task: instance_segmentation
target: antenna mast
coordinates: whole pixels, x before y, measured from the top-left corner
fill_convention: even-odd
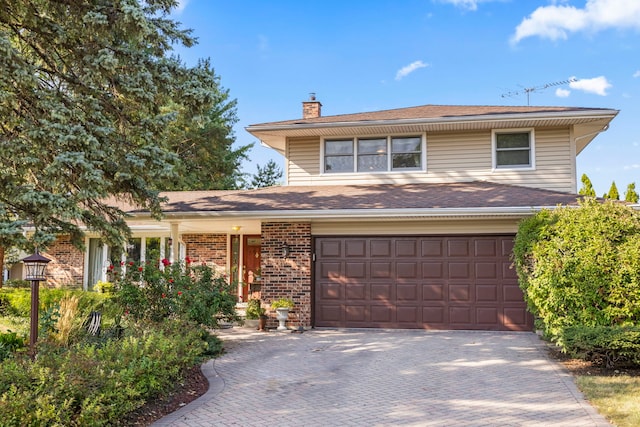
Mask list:
[[[578,80],[575,78],[571,78],[566,80],[549,83],[543,85],[537,86],[526,87],[519,91],[512,91],[505,93],[501,95],[502,98],[509,97],[513,97],[521,95],[525,93],[527,97],[527,106],[531,105],[530,104],[530,94],[533,92],[538,92],[546,89],[550,87],[559,86],[572,83]]]

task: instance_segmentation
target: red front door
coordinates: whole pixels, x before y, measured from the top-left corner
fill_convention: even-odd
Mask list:
[[[261,261],[260,251],[261,239],[260,235],[245,235],[243,239],[243,284],[242,293],[243,301],[246,301],[251,298],[259,298],[260,265]]]

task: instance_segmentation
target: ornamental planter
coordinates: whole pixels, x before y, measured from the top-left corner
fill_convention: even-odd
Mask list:
[[[280,308],[276,308],[276,317],[279,323],[279,325],[277,328],[278,331],[283,331],[288,330],[285,324],[285,323],[288,318],[289,310],[290,309],[286,307],[282,307]]]

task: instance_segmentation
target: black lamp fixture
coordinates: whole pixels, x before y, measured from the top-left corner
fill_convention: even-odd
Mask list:
[[[46,266],[51,260],[39,254],[37,247],[35,253],[21,260],[26,268],[25,279],[31,281],[31,303],[30,326],[30,350],[32,357],[35,357],[36,351],[36,345],[38,334],[39,306],[39,282],[46,280],[45,273]]]
[[[284,258],[288,258],[290,254],[291,250],[290,246],[286,243],[283,243],[282,248],[282,257]]]

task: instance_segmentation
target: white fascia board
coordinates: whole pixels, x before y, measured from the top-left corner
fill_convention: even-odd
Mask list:
[[[519,206],[515,207],[507,207],[491,208],[487,207],[471,208],[450,208],[400,209],[360,209],[338,210],[312,210],[252,211],[248,212],[230,211],[204,211],[184,213],[165,213],[164,219],[168,220],[175,219],[185,220],[192,219],[223,219],[227,218],[273,220],[304,220],[319,219],[325,220],[346,219],[365,219],[446,217],[495,217],[524,216],[531,215],[543,209],[553,209],[558,206]],[[138,214],[133,217],[141,217],[148,216],[148,214]]]

